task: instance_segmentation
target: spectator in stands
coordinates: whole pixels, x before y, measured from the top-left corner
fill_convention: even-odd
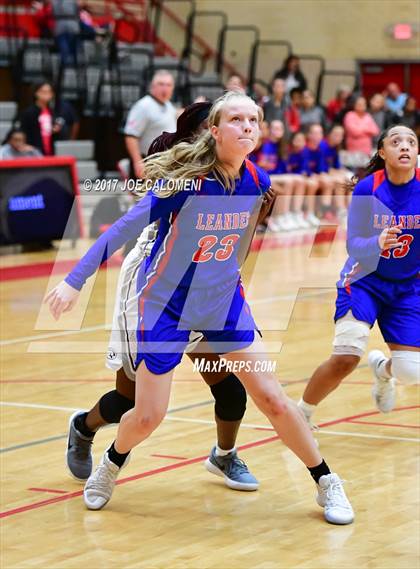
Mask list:
[[[335,98],[331,100],[327,103],[326,112],[328,120],[332,123],[341,122],[339,119],[340,114],[344,109],[349,98],[352,92],[350,87],[346,85],[342,85],[337,90]]]
[[[269,100],[263,105],[264,116],[264,120],[270,123],[274,120],[279,120],[284,123],[285,119],[284,115],[288,105],[288,99],[285,88],[285,83],[283,79],[278,78],[273,80],[272,85],[272,94]]]
[[[420,112],[418,108],[416,99],[412,96],[408,96],[404,107],[402,116],[398,121],[399,124],[403,124],[415,131],[416,133],[420,124]]]
[[[325,139],[321,142],[320,147],[324,153],[329,175],[333,182],[334,186],[334,198],[336,211],[340,221],[344,223],[347,217],[347,208],[349,204],[350,193],[347,182],[353,177],[353,173],[342,166],[340,158],[340,151],[343,147],[345,132],[343,126],[339,125],[334,125],[329,131]]]
[[[325,115],[324,111],[320,106],[316,105],[315,95],[309,90],[304,90],[302,97],[302,103],[300,111],[300,118],[301,128],[304,129],[309,127],[309,125],[316,124],[320,124],[325,129]]]
[[[309,175],[317,184],[318,190],[321,194],[320,216],[331,221],[331,212],[334,190],[334,184],[332,179],[328,174],[328,166],[326,158],[325,151],[322,147],[322,143],[324,136],[323,128],[321,124],[313,124],[306,128],[306,146],[303,152],[305,163],[305,167]],[[313,226],[317,224],[315,212],[316,210],[315,195],[307,195],[307,217]]]
[[[288,94],[293,88],[298,88],[302,91],[305,91],[307,88],[307,81],[305,77],[300,69],[300,61],[298,56],[294,55],[289,55],[285,60],[281,69],[277,71],[274,75],[273,80],[279,78],[285,80],[285,89]]]
[[[287,172],[285,131],[284,124],[279,120],[273,120],[270,125],[270,133],[268,138],[264,140],[258,153],[257,164],[269,173],[272,186],[277,196],[268,225],[269,231],[278,232],[288,231],[310,227],[303,217],[302,206],[305,193],[305,181],[302,175]]]
[[[380,131],[372,116],[367,111],[367,103],[365,97],[360,96],[355,99],[353,110],[347,113],[344,119],[344,124],[346,139],[346,147],[349,152],[360,152],[365,154],[371,156],[373,149],[373,137],[378,136]]]
[[[51,0],[52,11],[52,15],[54,19],[54,27],[53,32],[60,54],[63,65],[77,65],[77,55],[80,38],[80,18],[78,0]]]
[[[315,214],[315,197],[320,186],[318,176],[309,172],[308,155],[306,148],[306,137],[304,133],[299,131],[293,134],[291,138],[287,165],[287,169],[289,173],[295,174],[303,176],[305,181],[306,208],[306,215],[305,220],[308,226],[316,227],[320,225],[320,220]]]
[[[52,8],[50,0],[40,0],[32,3],[32,6],[35,11],[34,14],[34,18],[37,24],[39,29],[39,33],[41,38],[51,38],[53,34],[54,26],[54,19],[52,13]]]
[[[152,141],[164,131],[176,132],[176,109],[170,101],[174,88],[174,80],[169,71],[159,70],[154,75],[150,85],[149,94],[137,101],[129,112],[124,130],[126,147],[130,158],[130,172],[132,177],[142,178],[144,171],[143,159],[147,154]]]
[[[395,115],[386,109],[385,99],[383,95],[379,93],[375,93],[370,99],[369,104],[369,112],[374,120],[378,127],[380,132],[388,128],[395,120]],[[373,145],[375,146],[380,135],[378,135],[373,138]],[[397,117],[397,121],[400,122],[398,119]]]
[[[295,133],[299,131],[301,126],[300,112],[302,107],[302,91],[298,88],[294,88],[289,92],[290,100],[290,104],[285,112],[285,118],[287,125],[288,129],[291,133]]]
[[[265,103],[269,100],[268,88],[267,88],[266,84],[258,80],[253,83],[252,88],[252,95],[251,95],[254,100],[259,106],[263,107]]]
[[[61,140],[75,139],[79,128],[78,118],[72,106],[67,101],[54,101],[55,94],[52,85],[48,82],[43,82],[34,87],[34,103],[23,111],[20,120],[22,130],[25,132],[28,143],[34,146],[47,156],[54,154],[54,141]]]
[[[0,149],[0,159],[5,160],[21,158],[28,158],[43,157],[40,151],[34,147],[26,143],[26,134],[20,129],[16,128],[9,131]]]
[[[237,74],[233,73],[229,77],[225,84],[225,87],[226,91],[234,91],[245,94],[245,86],[241,77]]]
[[[394,82],[390,82],[387,86],[384,94],[386,98],[386,103],[388,110],[397,115],[401,117],[403,113],[403,111],[407,98],[407,94],[401,92],[401,90],[398,84]]]

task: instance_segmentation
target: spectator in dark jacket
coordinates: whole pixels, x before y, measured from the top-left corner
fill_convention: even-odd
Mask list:
[[[416,132],[420,124],[420,111],[418,108],[416,99],[412,96],[408,96],[403,110],[403,114],[400,118],[396,117],[396,122],[403,124],[407,126]]]
[[[58,102],[54,100],[55,93],[51,84],[46,81],[37,85],[34,90],[34,103],[24,110],[20,118],[21,128],[25,133],[29,145],[36,146],[45,156],[54,155],[54,144],[55,140],[66,140],[76,138],[78,127],[78,118],[72,106],[65,101]]]
[[[305,77],[300,69],[300,61],[298,56],[294,55],[289,55],[285,60],[281,69],[277,71],[274,75],[273,79],[280,78],[284,80],[285,84],[286,92],[288,93],[294,88],[298,88],[302,91],[307,90],[307,81]]]

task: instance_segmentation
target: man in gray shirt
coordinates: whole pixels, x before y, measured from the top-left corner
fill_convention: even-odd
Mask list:
[[[131,109],[128,115],[124,131],[126,147],[131,161],[132,171],[136,178],[142,178],[144,174],[144,165],[141,157],[146,156],[149,148],[154,139],[164,131],[171,132],[176,132],[176,110],[170,101],[174,88],[174,78],[167,70],[161,70],[156,72],[152,79],[149,90],[149,94],[137,101]]]

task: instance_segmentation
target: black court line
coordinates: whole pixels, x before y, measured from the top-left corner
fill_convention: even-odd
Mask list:
[[[1,454],[21,449],[39,445],[51,442],[62,439],[66,439],[68,437],[68,433],[63,434],[45,438],[32,441],[8,447],[0,448],[0,454]],[[167,410],[167,414],[170,414],[182,411],[200,407],[208,405],[214,403],[214,400],[210,400],[171,409]],[[102,427],[105,428],[113,426],[113,424]]]
[[[58,435],[21,444],[8,447],[0,448],[0,454],[9,452],[33,446],[35,446],[51,442],[58,440],[67,438],[68,434]],[[183,406],[168,410],[166,414],[170,414],[182,411],[200,407],[208,405],[214,403],[214,400],[211,400]],[[311,378],[303,378],[303,379],[286,382],[281,383],[282,387],[286,387],[289,385],[293,385],[297,383],[303,383],[307,382]],[[361,364],[355,369],[367,368],[369,364]],[[102,427],[107,428],[108,426]]]

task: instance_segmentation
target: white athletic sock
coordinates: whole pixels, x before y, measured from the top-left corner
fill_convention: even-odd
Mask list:
[[[308,419],[310,419],[312,415],[316,408],[316,405],[311,404],[307,403],[301,398],[297,404],[298,406],[303,412]]]
[[[391,379],[392,375],[386,370],[386,366],[389,360],[388,357],[379,363],[377,367],[377,372],[380,377],[384,379]]]
[[[225,456],[234,451],[235,449],[235,447],[231,448],[233,449],[227,450],[221,449],[217,444],[216,447],[216,456]]]

